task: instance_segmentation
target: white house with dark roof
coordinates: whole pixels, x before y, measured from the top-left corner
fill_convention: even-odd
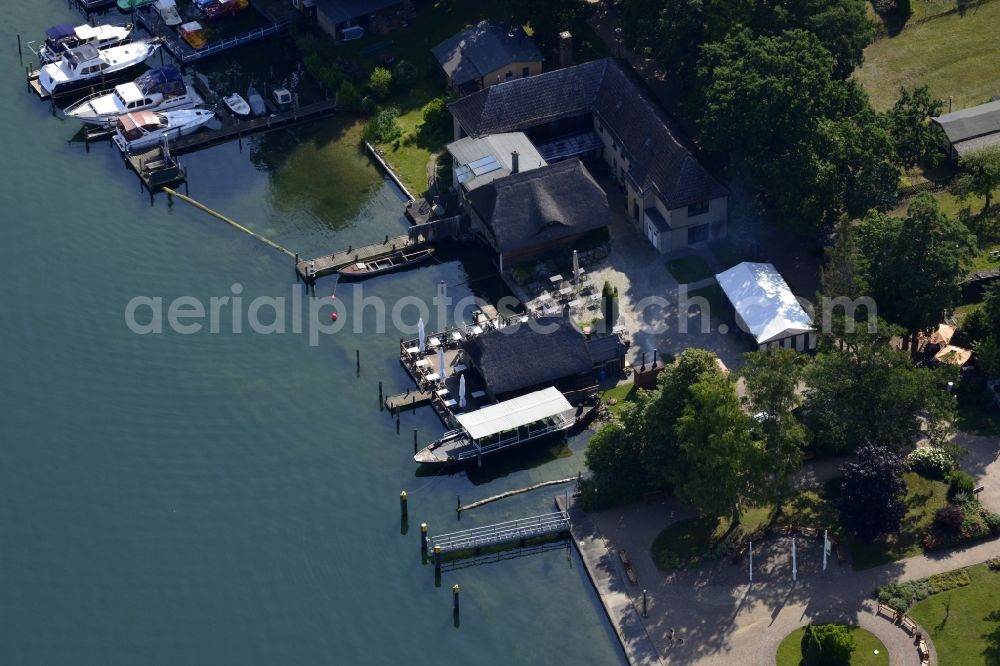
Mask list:
[[[678,139],[676,131],[629,66],[620,60],[607,58],[489,87],[451,103],[456,140],[466,136],[478,138],[502,132],[523,131],[534,144],[541,156],[550,164],[572,157],[601,156],[625,192],[625,204],[633,224],[661,254],[695,246],[726,235],[729,191],[712,177]]]
[[[459,32],[435,46],[432,51],[452,87],[463,93],[468,93],[516,78],[523,78],[541,73],[544,58],[539,49],[519,25],[486,20]]]
[[[1000,99],[991,102],[949,113],[931,119],[941,127],[946,136],[946,148],[952,158],[957,159],[981,149],[992,146],[1000,146]]]

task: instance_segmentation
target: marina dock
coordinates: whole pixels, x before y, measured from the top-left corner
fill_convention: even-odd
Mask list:
[[[430,403],[434,396],[432,391],[412,390],[407,392],[391,396],[386,397],[385,402],[385,407],[392,413],[396,411],[401,411],[405,409],[413,409]]]
[[[511,544],[523,544],[526,540],[564,534],[570,532],[570,520],[567,511],[559,510],[552,513],[509,521],[461,531],[430,537],[429,546],[432,551],[436,551],[439,546],[441,554],[455,553],[465,551],[476,551],[483,548]]]
[[[350,247],[346,250],[338,250],[331,254],[309,260],[300,260],[295,266],[300,276],[308,279],[311,265],[313,269],[313,277],[320,277],[334,273],[341,268],[357,262],[365,262],[394,252],[405,247],[413,247],[418,244],[412,241],[408,233],[400,236],[388,237],[382,242],[356,248]]]

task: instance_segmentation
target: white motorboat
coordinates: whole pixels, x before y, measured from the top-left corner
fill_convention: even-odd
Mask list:
[[[102,50],[88,44],[68,50],[57,63],[51,63],[42,67],[39,73],[39,85],[46,94],[51,95],[92,84],[112,75],[118,74],[141,64],[155,52],[159,45],[158,40],[140,40]]]
[[[128,40],[133,28],[133,24],[119,25],[106,24],[95,26],[91,26],[86,24],[74,27],[68,24],[60,24],[47,30],[45,42],[36,52],[33,46],[34,42],[29,42],[28,47],[38,55],[40,64],[46,64],[58,61],[65,52],[73,48],[87,44],[91,45],[98,49],[108,48],[119,45]]]
[[[222,99],[225,105],[235,116],[242,117],[247,117],[251,115],[251,106],[238,93],[234,93]]]
[[[116,131],[113,140],[122,152],[132,152],[153,147],[165,139],[171,140],[190,134],[212,119],[215,115],[214,111],[203,109],[182,109],[162,112],[142,111],[125,114],[119,117],[116,124]]]
[[[175,26],[181,24],[182,20],[177,9],[175,0],[157,0],[154,6],[164,23],[169,26]]]
[[[62,111],[65,117],[96,125],[113,125],[121,114],[142,110],[161,111],[194,107],[203,103],[203,99],[194,91],[193,86],[186,85],[179,69],[174,65],[167,65],[160,68],[147,71],[132,82],[118,85],[111,91],[101,91],[85,98]]]
[[[263,98],[254,87],[253,85],[249,85],[247,93],[247,100],[253,114],[258,117],[266,115],[267,109]]]

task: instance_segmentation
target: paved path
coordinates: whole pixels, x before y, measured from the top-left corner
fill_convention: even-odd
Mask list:
[[[892,666],[916,665],[920,661],[912,637],[883,616],[874,615],[873,589],[894,580],[909,580],[976,564],[1000,554],[1000,543],[995,539],[957,550],[918,556],[859,572],[831,557],[827,571],[822,570],[822,539],[796,539],[798,580],[792,582],[789,538],[774,538],[754,545],[754,583],[748,584],[748,557],[733,565],[728,558],[708,562],[695,569],[666,573],[657,570],[649,549],[656,535],[667,525],[693,515],[693,510],[674,499],[656,502],[588,514],[588,541],[602,543],[605,550],[600,559],[606,580],[597,586],[614,592],[613,607],[625,606],[623,595],[631,598],[633,610],[641,605],[642,588],[649,592],[648,618],[632,615],[628,635],[639,635],[635,622],[640,621],[664,664],[745,664],[774,665],[777,646],[792,630],[811,622],[840,622],[856,624],[874,633],[888,648]],[[955,440],[971,452],[963,459],[963,466],[986,486],[980,499],[989,510],[1000,510],[1000,439],[959,434]],[[813,480],[828,478],[835,466],[822,461],[807,467],[802,478]],[[639,580],[636,586],[627,583],[616,552],[626,549]],[[939,663],[932,644],[932,663]],[[613,624],[617,615],[609,611]]]

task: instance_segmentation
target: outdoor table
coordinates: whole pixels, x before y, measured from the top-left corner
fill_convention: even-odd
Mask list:
[[[456,331],[452,331],[451,334],[451,339],[456,342],[461,341],[462,339],[460,332]]]
[[[466,366],[463,364],[458,364],[453,367],[454,372],[462,372],[466,370]]]
[[[571,294],[574,290],[574,288],[570,286],[571,287],[566,287],[562,288],[559,290],[559,294],[563,295],[567,295]]]
[[[419,347],[409,347],[404,350],[409,354],[411,355],[415,355],[420,352]]]
[[[551,283],[556,284],[557,284],[563,280],[563,276],[561,274],[552,275],[549,279]]]
[[[426,380],[433,382],[437,381],[440,379],[440,375],[437,373],[431,373],[426,376]]]
[[[561,314],[561,308],[556,306],[545,309],[544,312],[547,315],[553,316]]]
[[[475,335],[480,335],[483,333],[483,329],[478,325],[474,325],[476,326],[473,326],[472,331]]]
[[[449,391],[446,387],[441,389],[440,389],[435,392],[437,396],[443,396],[448,395]]]
[[[571,301],[570,301],[568,305],[572,308],[574,308],[578,307],[582,305],[583,301],[579,299],[575,299]]]
[[[430,337],[428,340],[428,345],[430,348],[434,348],[440,346],[440,340],[436,337]]]
[[[449,399],[444,402],[445,406],[449,407],[453,407],[457,404],[456,400],[452,399]]]
[[[415,364],[416,367],[424,367],[429,365],[429,363],[428,359],[424,358],[423,358],[416,361]]]

